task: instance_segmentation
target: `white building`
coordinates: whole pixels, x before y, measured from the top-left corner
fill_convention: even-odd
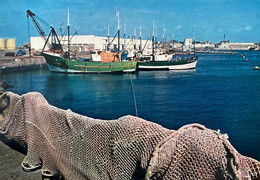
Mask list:
[[[91,50],[105,50],[108,46],[108,42],[110,42],[109,49],[116,49],[118,44],[118,40],[116,37],[113,41],[113,37],[108,39],[108,37],[103,37],[91,35],[76,35],[71,39],[70,43],[70,47],[71,51],[83,52]],[[144,49],[144,51],[146,51],[152,48],[152,41],[150,40],[141,40],[141,44],[139,39],[126,39],[120,38],[120,49],[132,50],[136,50],[136,51]],[[37,50],[37,51],[41,51],[44,45],[44,40],[40,37],[32,37],[30,38],[31,42],[31,48]],[[67,42],[68,44],[67,37],[66,38],[61,40],[61,42],[65,51],[67,50]],[[45,50],[49,49],[48,48],[47,46]]]
[[[192,39],[190,38],[186,38],[184,41],[184,46],[190,46],[191,48],[192,44]]]
[[[255,48],[256,46],[256,44],[254,43],[230,43],[230,41],[221,41],[217,48],[219,50],[247,50],[251,48]]]
[[[186,51],[187,51],[193,48],[192,45],[192,39],[190,38],[186,38],[184,41],[183,50]]]
[[[247,50],[251,48],[255,48],[255,43],[229,43],[229,47],[232,49],[234,49]]]
[[[171,43],[172,48],[176,49],[181,48],[182,48],[183,44],[180,42],[173,42],[175,43]]]
[[[229,45],[229,41],[221,41],[219,47],[218,45],[218,49],[230,49]]]
[[[197,43],[196,41],[195,46],[195,48],[198,49],[213,48],[215,48],[215,44],[213,43],[208,42],[210,41],[204,41],[206,42],[201,42]]]

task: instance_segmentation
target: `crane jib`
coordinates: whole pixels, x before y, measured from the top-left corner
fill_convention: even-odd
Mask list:
[[[45,43],[43,48],[42,51],[43,52],[46,46],[48,46],[50,50],[59,51],[63,52],[62,46],[59,39],[57,34],[54,28],[51,26],[46,22],[31,11],[29,10],[27,10],[27,17],[30,17],[36,28],[36,29],[41,37]],[[46,34],[43,29],[40,25],[37,20],[41,21],[44,24],[51,29],[51,30],[47,38],[46,39]],[[50,40],[51,42],[48,41]]]

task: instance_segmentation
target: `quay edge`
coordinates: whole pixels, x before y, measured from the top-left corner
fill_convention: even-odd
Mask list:
[[[45,58],[42,56],[15,56],[13,57],[1,57],[0,60],[0,74],[12,72],[18,71],[22,71],[36,69],[40,69],[47,68],[47,64]]]

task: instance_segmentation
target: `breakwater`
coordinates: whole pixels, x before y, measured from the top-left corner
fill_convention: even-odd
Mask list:
[[[0,59],[0,74],[17,71],[21,71],[28,70],[37,69],[46,68],[47,66],[45,59],[43,56],[17,56],[13,57],[5,57]]]

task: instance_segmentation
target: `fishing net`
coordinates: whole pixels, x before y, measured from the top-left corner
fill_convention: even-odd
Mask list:
[[[13,141],[28,151],[22,163],[23,169],[27,171],[41,169],[44,177],[52,177],[69,179],[115,179],[119,180],[130,179],[259,179],[260,165],[256,160],[240,155],[232,146],[224,135],[198,124],[193,124],[185,126],[176,131],[167,129],[157,124],[142,119],[137,117],[127,116],[122,117],[117,120],[102,120],[94,119],[74,113],[69,110],[63,110],[50,105],[48,103],[40,93],[29,93],[21,96],[8,92],[0,96],[0,133],[3,141]]]
[[[147,179],[260,179],[260,163],[253,159],[240,155],[232,146],[227,139],[227,135],[223,135],[215,131],[210,130],[199,124],[191,124],[183,127],[159,143],[153,153],[147,173]]]

